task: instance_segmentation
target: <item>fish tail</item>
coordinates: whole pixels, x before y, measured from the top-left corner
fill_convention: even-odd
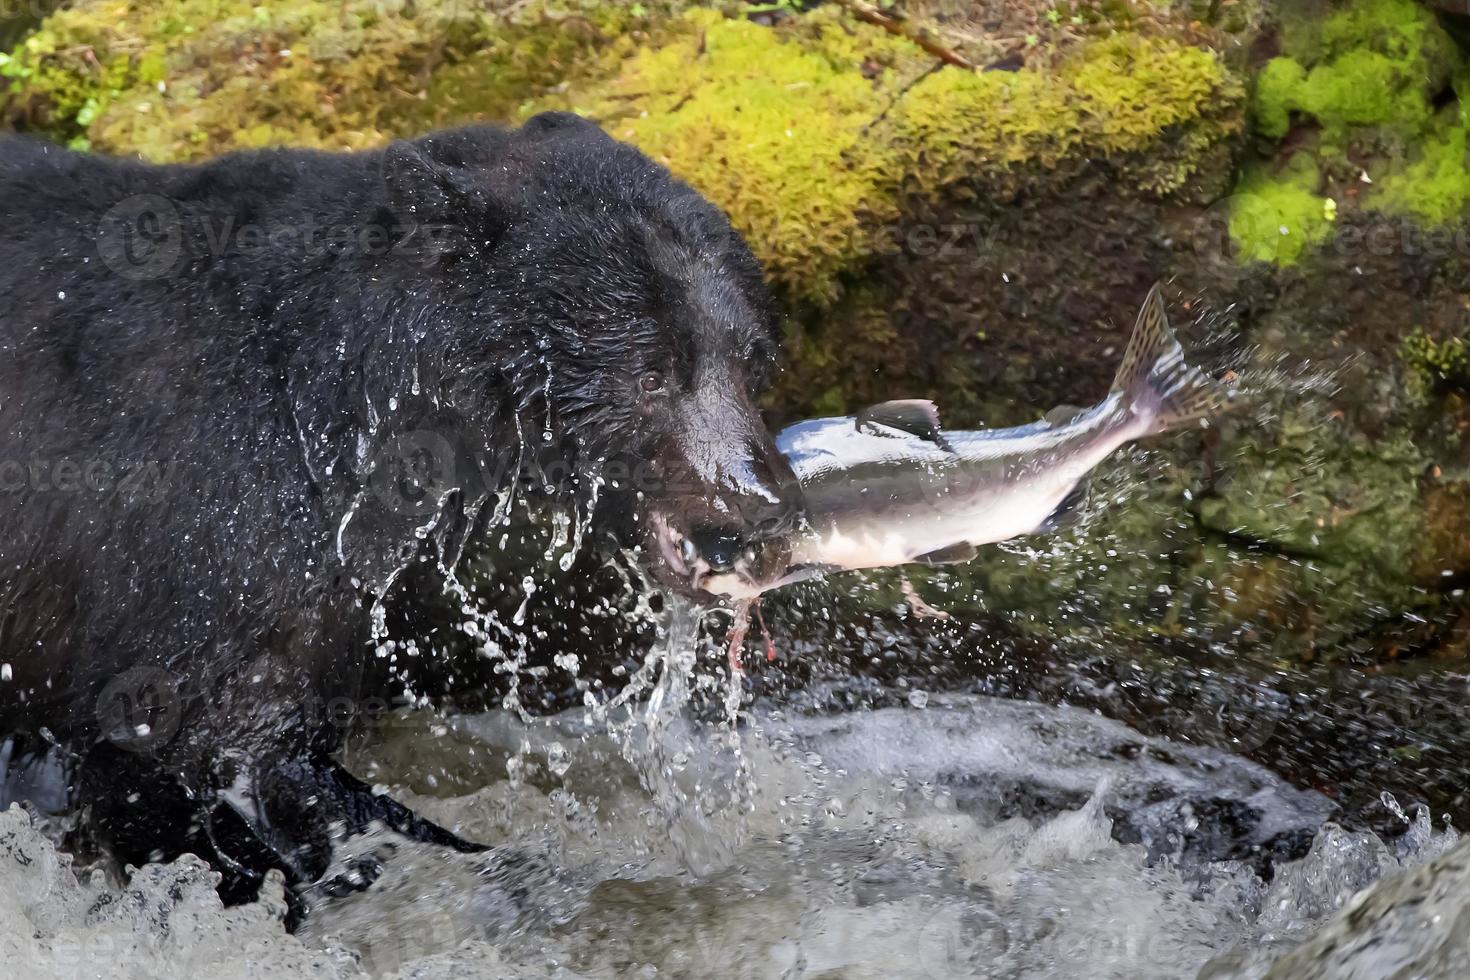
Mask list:
[[[1232,396],[1229,389],[1186,361],[1184,351],[1169,325],[1159,285],[1155,284],[1144,301],[1112,387],[1113,392],[1123,394],[1123,404],[1134,416],[1148,420],[1148,434],[1156,434],[1187,426],[1215,416],[1229,406]]]

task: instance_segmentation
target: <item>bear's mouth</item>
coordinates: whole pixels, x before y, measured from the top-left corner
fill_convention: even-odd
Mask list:
[[[706,601],[728,598],[735,599],[757,597],[763,590],[761,577],[748,561],[740,560],[732,570],[715,571],[705,559],[699,556],[689,536],[669,513],[653,511],[648,520],[648,533],[651,571],[658,580],[685,595]]]

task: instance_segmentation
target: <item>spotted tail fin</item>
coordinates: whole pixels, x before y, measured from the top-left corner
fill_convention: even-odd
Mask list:
[[[1159,285],[1155,284],[1144,301],[1112,387],[1112,392],[1124,394],[1123,402],[1134,414],[1151,420],[1150,432],[1159,433],[1183,427],[1217,415],[1229,405],[1232,395],[1227,388],[1186,361],[1183,349],[1169,325]]]

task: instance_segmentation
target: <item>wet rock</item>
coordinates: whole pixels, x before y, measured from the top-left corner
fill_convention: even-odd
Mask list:
[[[1470,842],[1460,844],[1422,867],[1386,877],[1355,896],[1329,924],[1274,963],[1266,977],[1270,980],[1375,980],[1382,977],[1410,976],[1441,980],[1465,976],[1470,969],[1470,928],[1464,896],[1470,884]],[[1218,978],[1232,974],[1215,973],[1208,966],[1202,977]]]

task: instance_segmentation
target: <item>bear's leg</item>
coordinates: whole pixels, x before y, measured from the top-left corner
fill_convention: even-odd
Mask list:
[[[291,884],[288,927],[294,929],[306,913],[305,891],[333,898],[369,888],[382,872],[384,863],[393,851],[392,845],[355,852],[351,840],[378,825],[412,840],[447,847],[465,854],[490,850],[488,846],[468,841],[417,814],[386,794],[378,793],[324,753],[308,752],[264,758],[248,772],[238,772],[231,786],[217,793],[218,804],[209,816],[215,826],[243,825],[254,839],[239,855],[241,862],[260,864],[260,850],[271,855],[266,865],[282,868]]]
[[[201,806],[201,794],[188,788],[180,773],[150,754],[131,751],[104,740],[89,747],[77,760],[72,789],[83,810],[69,847],[85,856],[100,851],[122,866],[169,861],[190,852],[209,862],[222,875],[218,890],[227,905],[254,900],[265,872],[273,867],[290,873],[274,853],[260,842],[245,821],[226,809]]]
[[[93,844],[126,865],[169,860],[189,851],[209,861],[222,874],[221,895],[231,902],[253,899],[267,870],[281,869],[292,887],[293,916],[299,913],[296,891],[310,886],[327,895],[367,888],[382,870],[371,851],[336,871],[331,881],[322,881],[338,853],[352,853],[348,840],[380,825],[407,838],[470,853],[487,849],[431,822],[351,774],[331,756],[341,733],[309,711],[274,698],[264,702],[239,694],[250,689],[234,682],[224,684],[221,696],[204,706],[197,700],[173,707],[182,713],[177,735],[155,743],[128,738],[126,729],[91,744],[78,760],[74,783],[75,799],[85,807],[84,832]]]
[[[364,833],[376,822],[412,840],[443,846],[465,853],[484,851],[487,846],[470,842],[424,818],[387,795],[378,793],[334,760],[322,755],[308,755],[265,762],[258,773],[253,802],[230,800],[257,830],[263,840],[296,870],[303,881],[316,881],[330,865],[335,840]]]

